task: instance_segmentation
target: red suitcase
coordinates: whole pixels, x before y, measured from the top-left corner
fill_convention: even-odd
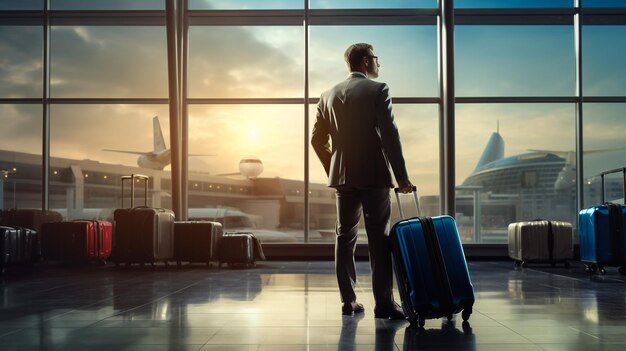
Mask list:
[[[92,260],[96,260],[105,265],[106,259],[111,255],[112,247],[112,223],[107,221],[89,220],[75,220],[63,222],[45,223],[42,226],[42,255],[45,260],[79,262],[86,262]]]

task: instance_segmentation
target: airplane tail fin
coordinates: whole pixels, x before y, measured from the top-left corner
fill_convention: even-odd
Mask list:
[[[157,115],[153,119],[153,151],[156,153],[166,150],[165,140],[164,139],[160,125],[159,120]]]

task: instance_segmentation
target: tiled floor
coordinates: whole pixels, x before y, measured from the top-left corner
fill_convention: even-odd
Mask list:
[[[112,266],[80,268],[46,266],[23,272],[9,271],[0,285],[0,350],[261,350],[265,351],[320,350],[618,350],[626,350],[626,280],[611,268],[605,277],[589,277],[578,264],[570,268],[532,267],[517,271],[509,261],[489,262],[469,262],[477,299],[468,328],[458,321],[428,320],[424,329],[415,329],[406,321],[374,320],[368,262],[358,262],[359,277],[358,298],[366,307],[366,314],[355,317],[342,317],[332,262],[263,262],[255,269],[206,269],[202,266],[171,267],[116,269]]]

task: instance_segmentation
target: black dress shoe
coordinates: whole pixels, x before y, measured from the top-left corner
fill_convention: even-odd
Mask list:
[[[355,302],[351,302],[353,303],[343,303],[342,308],[342,314],[345,315],[350,315],[364,312],[364,308],[362,304]]]
[[[398,304],[394,302],[392,306],[384,308],[380,308],[377,305],[374,309],[375,318],[395,319],[407,319],[402,309]]]

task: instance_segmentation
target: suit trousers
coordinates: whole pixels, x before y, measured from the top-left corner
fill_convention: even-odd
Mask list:
[[[376,305],[384,308],[393,304],[393,277],[389,233],[391,208],[390,201],[389,188],[365,188],[342,187],[337,189],[337,215],[335,255],[335,267],[342,303],[356,302],[356,295],[354,289],[356,282],[356,270],[354,256],[358,233],[358,225],[363,212],[369,248],[369,256],[371,269],[373,292]]]

